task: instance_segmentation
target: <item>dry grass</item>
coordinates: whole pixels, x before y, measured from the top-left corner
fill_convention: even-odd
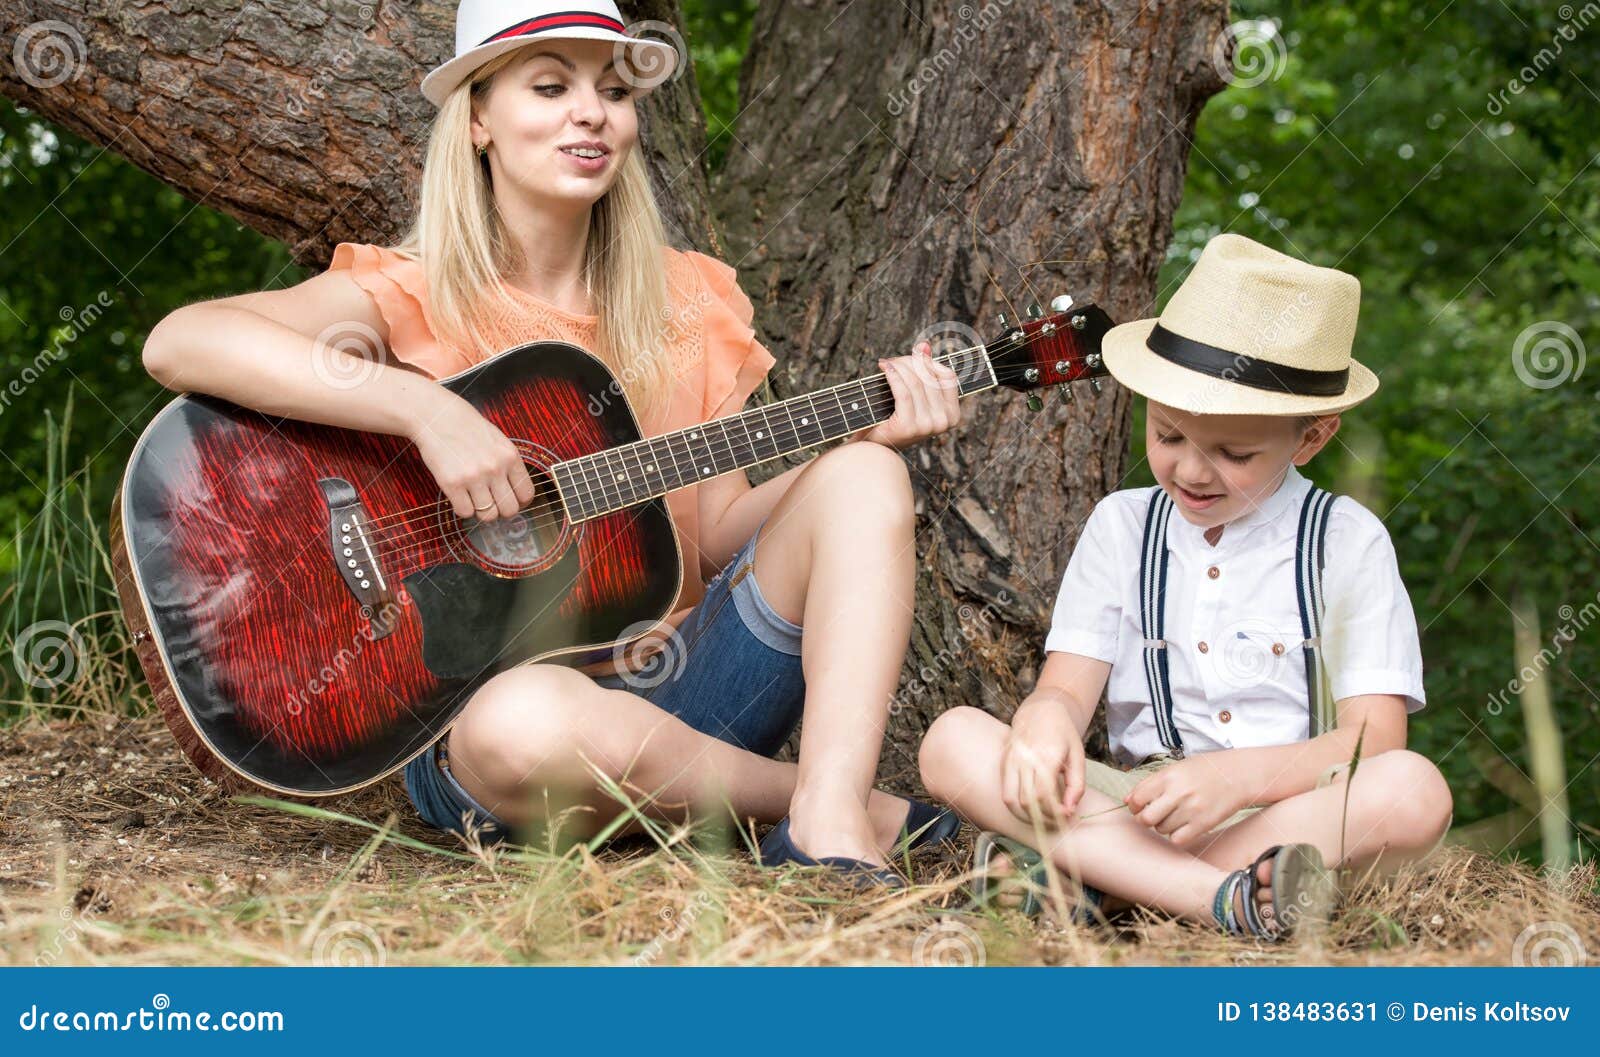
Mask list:
[[[1600,950],[1600,907],[1592,862],[1554,884],[1523,868],[1452,847],[1388,882],[1355,882],[1326,934],[1293,946],[1264,947],[1148,915],[1095,930],[1029,922],[1014,914],[961,914],[966,849],[924,853],[914,864],[921,885],[905,892],[856,895],[823,875],[757,870],[734,838],[665,832],[666,851],[644,840],[591,850],[483,850],[432,830],[415,818],[397,776],[361,794],[313,807],[231,801],[192,771],[157,718],[44,723],[36,719],[0,731],[0,942],[0,964],[603,963],[776,963],[1201,964],[1266,963],[1401,964],[1509,964],[1518,935],[1539,922],[1574,930],[1591,957]]]

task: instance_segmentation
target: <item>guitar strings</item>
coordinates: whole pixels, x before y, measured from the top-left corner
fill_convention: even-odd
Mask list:
[[[438,518],[449,507],[448,500],[442,500],[412,510],[432,510],[432,515],[409,519],[397,525],[389,525],[380,533],[375,533],[375,540],[381,548],[392,553],[404,547],[421,547],[451,535],[452,524],[440,525]],[[661,493],[642,494],[630,497],[619,487],[602,489],[602,496],[610,506],[592,511],[578,510],[577,521],[589,520],[657,498]],[[886,378],[868,380],[877,386],[878,392],[868,398],[874,414],[894,407],[893,392],[885,388]],[[526,519],[534,530],[546,529],[569,520],[562,511],[553,511],[551,516],[531,516]],[[849,422],[845,415],[819,415],[828,429]],[[817,441],[806,441],[775,453],[771,458],[810,446]],[[735,454],[730,435],[725,435],[723,441],[728,455]],[[584,497],[592,501],[597,497],[593,487],[586,487]],[[686,486],[686,481],[666,490],[673,491]],[[1015,376],[1012,370],[1005,371],[1007,377]],[[795,430],[795,440],[800,441],[799,431]]]
[[[392,553],[408,547],[421,547],[450,536],[451,524],[439,524],[439,516],[451,508],[448,500],[443,499],[365,522],[365,527],[372,530],[377,548]],[[630,497],[624,487],[601,484],[598,492],[591,483],[574,476],[573,482],[582,487],[579,497],[597,508],[592,511],[578,508],[576,521],[588,520],[659,497],[660,493],[642,494]],[[885,410],[892,412],[895,400],[886,375],[880,374],[872,378],[852,380],[808,395],[812,400],[833,390],[860,385],[874,416]],[[553,511],[551,516],[537,515],[525,518],[535,532],[559,525],[568,520],[565,511]],[[838,412],[816,412],[819,423],[828,433],[840,425],[848,425],[849,417],[841,408]],[[996,370],[991,363],[990,369],[997,380],[1023,377],[1032,366],[1013,366]],[[996,343],[991,352],[1005,351],[1031,342],[1034,335],[1028,335],[1019,341],[1013,339]],[[676,470],[678,453],[672,450],[670,439],[689,431],[681,430],[666,436],[646,439],[655,442],[666,441]],[[723,426],[723,454],[737,458],[731,433]],[[818,441],[805,441],[783,451],[783,444],[770,458],[808,447]],[[941,359],[947,362],[957,356],[982,350],[986,347],[979,345],[958,350]],[[712,441],[711,456],[714,464],[719,455],[715,450],[715,437]],[[556,465],[571,465],[588,456],[581,456]],[[681,481],[668,491],[687,486],[688,481]],[[559,482],[552,482],[559,497],[561,493]],[[800,431],[794,428],[794,440],[800,441]],[[631,443],[608,451],[624,451]],[[426,511],[421,518],[407,515]],[[775,440],[782,436],[782,431],[774,432]],[[713,425],[722,420],[714,420],[703,425]],[[772,421],[764,417],[769,429]]]

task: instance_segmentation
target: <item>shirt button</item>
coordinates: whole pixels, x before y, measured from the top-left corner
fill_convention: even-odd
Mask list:
[[[1198,644],[1198,650],[1202,653],[1207,653],[1209,648],[1207,643],[1201,640]]]
[[[1216,566],[1211,566],[1207,571],[1207,575],[1212,579],[1217,579],[1220,575],[1220,569]]]
[[[1219,713],[1218,718],[1222,723],[1227,723],[1231,721],[1232,716],[1230,710],[1224,710]]]
[[[1272,654],[1281,656],[1285,651],[1285,646],[1281,643],[1274,643],[1272,646]]]

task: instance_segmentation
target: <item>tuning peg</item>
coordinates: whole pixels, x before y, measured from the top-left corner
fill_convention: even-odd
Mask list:
[[[1035,320],[1042,318],[1043,312],[1039,304],[1035,300],[1027,305],[1025,310],[1027,318]]]
[[[998,314],[998,321],[1000,328],[1003,332],[1009,332],[1011,326],[1007,316],[1004,312]]]
[[[1038,393],[1029,393],[1027,400],[1027,406],[1030,411],[1036,413],[1042,410],[1043,403]]]
[[[1050,303],[1050,308],[1053,313],[1060,313],[1068,311],[1073,307],[1074,300],[1070,294],[1063,293],[1052,299]]]
[[[1069,322],[1074,329],[1081,330],[1085,328],[1086,324],[1086,319],[1082,314],[1072,316]]]
[[[1095,395],[1099,395],[1103,391],[1103,387],[1099,379],[1100,378],[1090,377],[1089,382],[1092,390]]]
[[[1072,384],[1070,382],[1063,383],[1057,388],[1060,389],[1062,402],[1069,405],[1074,403],[1075,398]]]

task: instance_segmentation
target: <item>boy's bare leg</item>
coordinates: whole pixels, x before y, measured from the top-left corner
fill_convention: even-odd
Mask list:
[[[1392,750],[1362,759],[1353,782],[1347,781],[1348,770],[1340,771],[1333,784],[1292,796],[1194,842],[1191,848],[1200,858],[1227,869],[1246,865],[1262,850],[1275,844],[1310,843],[1318,847],[1325,863],[1363,869],[1374,864],[1379,872],[1388,872],[1428,851],[1448,829],[1453,812],[1449,787],[1433,762],[1410,750]]]
[[[1228,871],[1183,849],[1138,822],[1114,799],[1086,788],[1075,816],[1058,830],[1038,829],[1014,816],[1002,801],[1000,761],[1008,730],[1003,722],[976,709],[963,708],[944,713],[924,741],[921,758],[923,779],[929,790],[979,827],[998,832],[1047,853],[1058,869],[1112,896],[1196,920],[1212,922],[1212,902]]]

